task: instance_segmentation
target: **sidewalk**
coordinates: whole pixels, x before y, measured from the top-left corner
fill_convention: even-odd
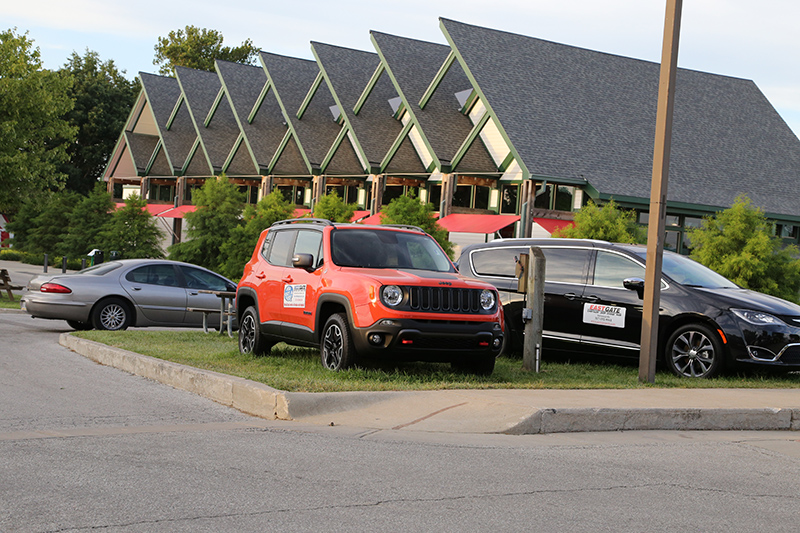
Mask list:
[[[302,393],[279,391],[262,384],[213,372],[204,371],[77,338],[65,333],[60,336],[60,344],[101,364],[108,365],[194,393],[262,418],[300,421],[308,424],[346,426],[383,430],[463,433],[487,433],[524,434],[599,431],[649,430],[800,430],[800,389],[664,389],[608,390],[456,390],[409,392]]]

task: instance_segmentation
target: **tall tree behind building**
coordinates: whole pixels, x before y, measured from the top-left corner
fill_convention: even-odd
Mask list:
[[[117,68],[113,60],[101,61],[97,52],[87,50],[82,57],[74,51],[63,69],[71,75],[74,81],[70,94],[75,103],[74,107],[66,116],[71,125],[77,128],[77,141],[68,146],[69,161],[60,166],[60,170],[67,175],[66,188],[84,194],[88,194],[100,178],[136,98],[139,88],[138,82],[128,80]]]
[[[246,39],[242,44],[236,47],[227,47],[222,45],[224,36],[216,30],[203,29],[189,25],[183,30],[171,31],[167,37],[159,37],[158,42],[155,46],[156,57],[153,63],[159,67],[159,73],[168,76],[172,76],[174,66],[180,66],[213,72],[215,59],[245,64],[251,64],[256,58],[259,52],[250,39]]]

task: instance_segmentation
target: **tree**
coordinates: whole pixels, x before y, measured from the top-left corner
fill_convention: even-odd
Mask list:
[[[110,221],[103,227],[98,236],[98,248],[108,255],[113,251],[119,252],[122,258],[162,258],[164,254],[160,246],[162,235],[152,216],[146,209],[147,201],[134,194],[127,198],[123,207],[114,212]]]
[[[595,203],[591,201],[581,208],[575,215],[575,226],[560,229],[553,233],[553,237],[576,238],[604,240],[611,242],[626,243],[646,243],[646,229],[637,224],[635,212],[619,208],[613,200],[599,208]]]
[[[434,206],[429,203],[423,204],[413,194],[406,196],[401,196],[394,199],[381,210],[381,224],[400,224],[411,225],[419,227],[431,235],[448,255],[452,259],[454,255],[453,243],[448,240],[448,232],[439,225],[434,214]]]
[[[772,227],[760,209],[753,205],[747,196],[739,196],[731,207],[703,220],[701,227],[690,230],[688,234],[692,245],[691,257],[743,287],[797,302],[800,289],[800,260],[796,259],[799,250],[793,245],[783,248],[780,237],[772,235]]]
[[[43,210],[43,203],[40,198],[29,197],[28,199],[24,200],[16,214],[12,217],[7,225],[8,232],[14,236],[6,242],[17,250],[22,251],[26,251],[28,246],[31,241],[31,232],[34,228],[33,221]]]
[[[221,246],[222,263],[218,272],[231,279],[239,279],[242,275],[244,266],[250,259],[262,231],[278,221],[292,218],[296,205],[287,201],[280,191],[276,190],[262,198],[254,208],[251,204],[246,206],[243,215],[244,224],[236,227],[231,230],[230,238]]]
[[[223,244],[230,239],[232,230],[242,224],[242,213],[245,195],[223,175],[216,179],[207,179],[203,186],[194,193],[194,199],[197,210],[186,214],[185,219],[187,223],[187,240],[169,247],[169,258],[196,264],[218,272],[224,262],[221,251]]]
[[[259,49],[255,47],[250,39],[245,40],[239,47],[222,47],[223,38],[222,34],[216,30],[201,29],[187,24],[185,30],[170,31],[167,37],[158,37],[158,44],[154,47],[156,54],[153,64],[159,66],[159,73],[168,76],[172,75],[174,66],[180,66],[213,72],[215,68],[214,63],[215,59],[246,64],[251,64],[258,55]]]
[[[96,52],[87,50],[82,57],[74,52],[64,67],[64,71],[70,74],[74,81],[70,94],[75,103],[74,108],[65,115],[70,124],[77,129],[76,141],[68,146],[69,161],[61,165],[60,170],[67,175],[66,188],[85,194],[89,193],[102,174],[120,132],[123,128],[138,93],[138,83],[125,78],[111,59],[103,63]]]
[[[346,204],[343,199],[338,196],[337,192],[334,190],[328,194],[319,199],[314,208],[314,217],[329,220],[335,222],[350,222],[357,207],[356,203],[350,204]]]
[[[26,35],[17,35],[14,30],[0,31],[0,212],[13,214],[21,207],[23,199],[51,189],[60,190],[65,180],[65,175],[58,171],[58,166],[68,159],[67,146],[75,137],[75,130],[64,117],[74,107],[69,92],[73,81],[68,73],[43,70],[39,50]]]
[[[73,258],[84,256],[93,249],[98,248],[102,249],[100,241],[100,233],[111,221],[113,217],[112,212],[115,206],[103,183],[97,183],[91,193],[80,201],[72,211],[69,217],[69,230],[64,238],[60,253]]]

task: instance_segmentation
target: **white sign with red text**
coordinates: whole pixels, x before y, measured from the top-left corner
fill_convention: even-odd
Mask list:
[[[611,306],[599,304],[585,303],[583,311],[583,323],[620,328],[625,328],[625,319],[626,309],[622,307]]]

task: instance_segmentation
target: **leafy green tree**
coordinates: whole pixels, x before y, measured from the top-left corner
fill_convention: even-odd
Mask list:
[[[452,259],[454,255],[453,243],[448,240],[448,232],[438,224],[434,211],[433,205],[429,203],[423,204],[413,194],[406,196],[401,196],[392,200],[381,212],[381,224],[400,224],[411,225],[419,227],[431,235],[448,255]]]
[[[575,226],[561,229],[554,232],[553,237],[593,239],[622,243],[646,243],[646,229],[636,223],[636,212],[620,209],[612,199],[606,204],[599,208],[592,200],[584,206],[576,213],[574,218]]]
[[[52,258],[64,252],[62,244],[67,234],[70,216],[75,207],[83,199],[80,195],[72,191],[64,191],[49,194],[40,213],[31,220],[31,227],[28,240],[24,251],[36,254],[49,254]]]
[[[29,243],[31,242],[31,232],[34,228],[33,221],[43,210],[43,203],[40,198],[29,197],[28,199],[24,200],[16,214],[12,217],[7,225],[8,232],[14,236],[6,242],[19,251],[26,251]]]
[[[164,254],[160,246],[162,235],[153,217],[146,209],[147,201],[134,194],[127,198],[123,207],[114,212],[109,222],[104,225],[98,236],[98,248],[104,252],[106,259],[112,251],[119,252],[122,258],[162,258]]]
[[[783,249],[780,237],[772,235],[772,227],[760,209],[753,205],[747,196],[739,196],[730,208],[704,219],[701,227],[688,231],[692,249],[690,257],[743,287],[797,302],[800,289],[800,262],[797,258],[798,250],[794,244]]]
[[[250,39],[245,40],[239,47],[223,47],[223,35],[218,30],[201,29],[187,24],[185,30],[170,31],[167,37],[158,37],[158,44],[154,47],[156,54],[153,64],[159,66],[159,73],[168,76],[172,75],[174,66],[180,66],[213,72],[215,68],[214,63],[215,59],[246,64],[251,64],[258,55],[259,49],[255,47]]]
[[[70,75],[74,81],[70,94],[75,103],[74,108],[65,117],[77,131],[76,142],[70,144],[68,148],[69,160],[59,167],[67,176],[66,188],[88,195],[102,174],[120,132],[123,128],[138,93],[138,82],[126,79],[111,59],[102,63],[97,52],[87,50],[82,57],[74,52],[64,67],[64,71]]]
[[[98,182],[92,192],[78,203],[72,211],[69,217],[69,229],[63,241],[60,253],[73,258],[79,258],[84,256],[93,249],[98,248],[102,249],[100,241],[100,234],[104,227],[110,223],[113,217],[114,203],[104,184]]]
[[[14,30],[0,31],[0,212],[13,214],[20,209],[23,199],[51,189],[61,189],[65,180],[64,174],[58,171],[58,166],[68,159],[67,146],[75,138],[75,129],[64,117],[74,106],[69,92],[72,85],[72,79],[67,72],[55,72],[42,69],[39,49],[34,47],[27,34],[19,35]]]
[[[320,198],[314,207],[314,217],[329,220],[335,222],[350,222],[357,207],[356,203],[350,204],[346,204],[342,198],[338,196],[337,192],[334,190]]]
[[[244,266],[251,258],[260,235],[262,231],[278,221],[292,218],[296,206],[285,199],[280,191],[276,190],[262,198],[254,208],[251,204],[246,206],[243,215],[244,224],[233,228],[229,238],[221,247],[222,264],[218,272],[231,279],[238,280],[242,275]]]
[[[246,195],[224,175],[216,179],[207,179],[203,186],[194,192],[193,198],[197,209],[193,212],[186,214],[185,218],[187,225],[187,240],[169,247],[169,258],[196,264],[216,271],[220,270],[224,262],[221,248],[230,239],[232,230],[242,224],[242,211]]]

